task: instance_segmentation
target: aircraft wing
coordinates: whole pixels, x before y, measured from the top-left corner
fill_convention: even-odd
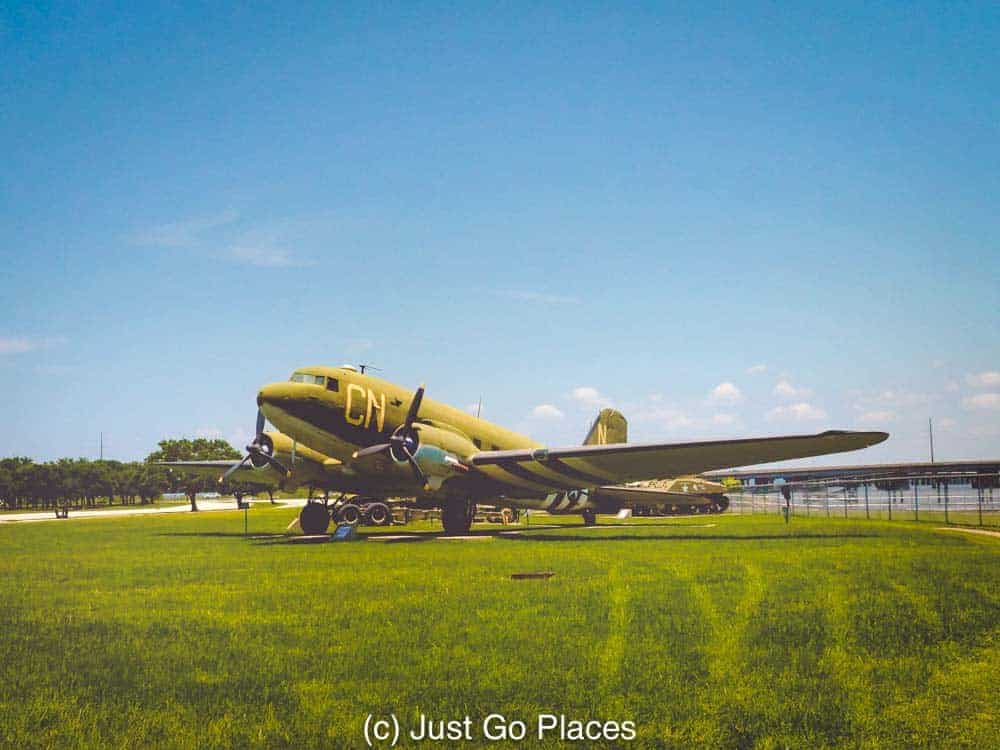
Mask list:
[[[511,468],[522,475],[525,470],[541,479],[556,474],[565,482],[569,477],[581,482],[581,486],[619,483],[701,473],[715,469],[731,468],[855,450],[880,443],[889,436],[883,432],[831,431],[818,434],[746,439],[658,444],[632,444],[626,443],[578,446],[553,449],[527,449],[481,452],[473,455],[469,461],[475,466],[493,465]]]
[[[169,469],[174,469],[202,477],[217,479],[223,475],[226,471],[239,461],[238,459],[219,460],[160,461],[152,464]],[[251,482],[257,484],[277,486],[281,478],[277,473],[269,469],[263,471],[248,465],[237,470],[228,478],[233,482]]]

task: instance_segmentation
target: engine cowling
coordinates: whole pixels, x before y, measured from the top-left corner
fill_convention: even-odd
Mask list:
[[[478,450],[469,438],[458,432],[433,425],[418,423],[413,425],[412,435],[416,443],[415,451],[409,444],[414,457],[423,472],[429,477],[443,479],[456,474],[468,471],[467,458]],[[394,454],[393,459],[396,463],[406,463],[405,458],[402,462]]]

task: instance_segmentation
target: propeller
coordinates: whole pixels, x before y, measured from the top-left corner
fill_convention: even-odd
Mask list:
[[[397,461],[404,461],[408,462],[416,478],[422,482],[427,482],[426,476],[419,466],[415,458],[415,453],[419,444],[418,432],[412,428],[417,417],[424,393],[425,387],[422,383],[416,391],[410,403],[404,422],[394,430],[389,439],[388,443],[379,444],[360,449],[352,455],[356,459],[388,452]]]
[[[273,440],[264,433],[265,418],[262,411],[258,409],[257,416],[255,438],[246,448],[247,454],[240,461],[229,468],[219,479],[220,484],[224,483],[233,473],[250,462],[257,468],[262,468],[266,465],[270,465],[287,479],[291,476],[291,472],[273,456],[274,450]]]

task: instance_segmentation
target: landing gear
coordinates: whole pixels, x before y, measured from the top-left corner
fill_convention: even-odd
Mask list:
[[[392,525],[393,519],[392,512],[388,505],[380,502],[376,502],[367,506],[366,513],[369,523],[375,526],[387,526]]]
[[[596,516],[596,512],[592,509],[586,509],[582,511],[582,515],[584,522],[584,526],[592,526],[596,525],[597,521]]]
[[[330,515],[325,505],[319,503],[307,502],[300,513],[299,521],[303,534],[308,535],[320,535],[326,533],[330,523]]]
[[[337,522],[354,526],[358,524],[361,520],[361,511],[359,507],[351,502],[340,507],[336,513]]]
[[[475,510],[475,504],[468,500],[453,500],[445,504],[442,509],[441,516],[445,534],[450,535],[466,534],[470,530]]]

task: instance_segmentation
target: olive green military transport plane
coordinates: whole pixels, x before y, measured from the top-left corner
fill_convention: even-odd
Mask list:
[[[829,431],[814,435],[677,443],[624,443],[624,417],[610,409],[601,413],[583,445],[550,449],[529,438],[424,396],[422,385],[415,392],[349,367],[316,367],[295,370],[289,381],[269,384],[258,391],[258,433],[244,460],[228,469],[237,472],[249,463],[258,468],[266,466],[289,481],[309,483],[373,499],[408,496],[419,507],[440,508],[446,534],[462,534],[470,528],[476,503],[582,514],[587,524],[596,523],[596,513],[616,512],[637,502],[643,480],[677,477],[690,483],[701,472],[853,450],[877,444],[889,436],[883,432]],[[324,504],[310,503],[304,507],[299,521],[305,533],[324,533],[330,522],[330,511]],[[704,493],[710,496],[721,486],[702,480]],[[264,416],[281,432],[263,432]]]

